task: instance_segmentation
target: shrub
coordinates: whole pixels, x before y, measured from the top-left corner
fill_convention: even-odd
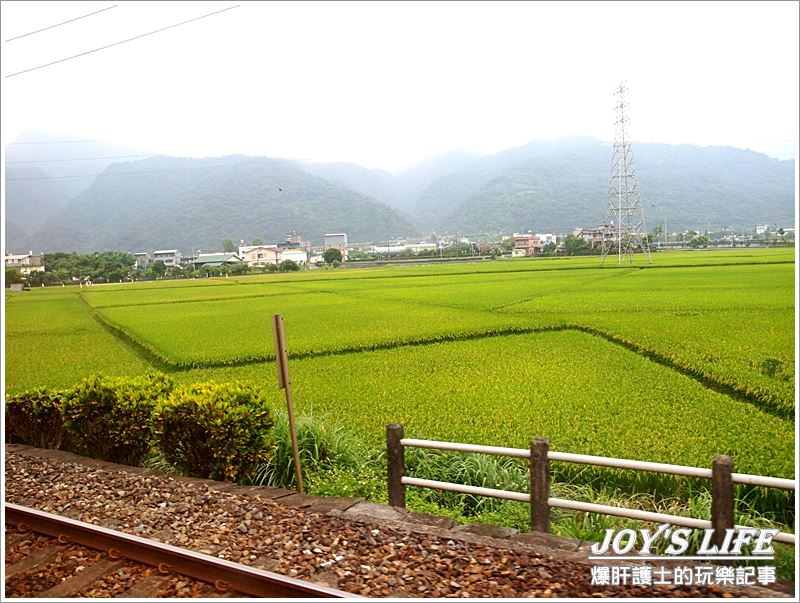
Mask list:
[[[41,448],[57,448],[61,445],[64,429],[64,423],[62,413],[62,404],[65,392],[51,390],[46,388],[39,388],[19,394],[7,397],[5,409],[5,433],[7,441],[27,444]]]
[[[169,462],[191,476],[234,481],[246,477],[258,463],[268,462],[273,444],[272,435],[273,419],[262,392],[238,383],[219,383],[209,382],[175,389],[168,398],[156,407],[152,418],[158,446]]]
[[[143,377],[128,378],[124,377],[114,378],[95,376],[88,377],[69,391],[64,406],[65,425],[79,453],[113,462],[135,465],[139,465],[146,454],[152,442],[151,416],[157,401],[166,397],[173,387],[173,380],[162,374],[151,373]]]

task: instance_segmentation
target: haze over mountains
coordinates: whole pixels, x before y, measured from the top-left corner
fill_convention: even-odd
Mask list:
[[[532,143],[490,155],[456,152],[432,159],[396,174],[345,163],[314,163],[241,156],[196,159],[156,156],[141,158],[145,151],[101,143],[47,145],[11,144],[6,150],[6,249],[46,251],[147,251],[160,248],[219,250],[223,239],[277,241],[294,228],[318,245],[326,232],[347,232],[351,241],[385,242],[393,238],[444,233],[476,236],[528,231],[567,233],[577,226],[590,227],[601,223],[605,214],[611,145],[589,138],[566,138]],[[794,161],[780,161],[755,152],[725,147],[633,143],[633,153],[649,227],[667,221],[669,230],[726,226],[751,229],[759,222],[787,226],[794,221]],[[27,134],[29,139],[47,140],[47,134]]]

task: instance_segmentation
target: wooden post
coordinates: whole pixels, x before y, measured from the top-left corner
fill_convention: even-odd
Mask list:
[[[387,453],[388,475],[388,492],[389,502],[390,506],[405,508],[406,504],[405,497],[405,486],[401,481],[404,474],[404,447],[401,442],[404,436],[403,426],[400,424],[391,424],[387,426]]]
[[[718,546],[722,545],[727,529],[734,529],[734,491],[732,478],[733,466],[731,458],[725,455],[715,455],[712,465],[712,488],[711,521],[714,532],[714,544]]]
[[[549,532],[550,509],[548,504],[550,480],[549,462],[548,458],[549,442],[547,438],[533,438],[530,444],[530,483],[531,527],[532,531]]]
[[[303,495],[303,484],[294,416],[292,395],[288,364],[288,359],[283,326],[283,316],[277,313],[273,318],[273,328],[275,343],[278,384],[285,392],[292,449],[296,480],[297,491]]]

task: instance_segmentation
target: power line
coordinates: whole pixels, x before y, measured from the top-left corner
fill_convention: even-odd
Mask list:
[[[6,43],[12,41],[32,35],[82,19],[116,8],[119,5],[114,5],[97,11],[96,11],[59,23],[52,25],[33,31],[4,40]]]
[[[83,56],[100,51],[152,35],[196,21],[228,11],[239,7],[241,5],[235,5],[181,22],[123,40],[110,44],[50,62],[4,76],[8,78],[71,60]]]
[[[50,144],[73,143],[96,142],[100,141],[97,139],[79,139],[75,140],[62,140],[42,141],[20,142],[12,142],[8,144],[8,146],[17,145],[40,144]]]
[[[69,175],[37,177],[13,178],[6,178],[6,182],[17,181],[44,180],[70,178],[78,178],[97,177],[102,175],[107,176],[150,174],[171,172],[193,170],[208,169],[222,167],[234,167],[240,164],[222,164],[217,165],[183,168],[176,168],[160,170],[144,171],[115,172],[107,173]]]
[[[146,157],[153,156],[150,154],[140,154],[136,155],[111,156],[101,157],[78,158],[60,159],[32,160],[6,161],[6,164],[44,163],[57,162],[80,161],[116,159]]]

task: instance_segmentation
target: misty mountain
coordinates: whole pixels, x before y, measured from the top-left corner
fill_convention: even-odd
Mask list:
[[[371,195],[408,213],[424,231],[493,235],[525,230],[567,232],[578,226],[596,226],[605,219],[612,144],[585,137],[571,137],[554,140],[538,141],[490,155],[452,154],[423,163],[404,173],[394,175],[354,166],[349,175],[337,164],[319,164],[303,168],[327,171],[324,176]],[[722,147],[633,143],[632,150],[648,226],[665,223],[670,230],[711,227],[753,228],[756,223],[792,223],[794,214],[794,161],[780,161],[752,151]]]
[[[345,231],[352,241],[381,241],[417,233],[503,234],[528,230],[566,233],[578,226],[593,227],[605,219],[612,145],[589,138],[577,137],[535,142],[487,156],[457,152],[433,158],[396,174],[345,163],[309,163],[239,156],[203,159],[153,157],[143,160],[107,159],[126,152],[96,149],[106,164],[87,189],[72,199],[68,189],[78,171],[71,162],[12,163],[22,157],[49,156],[35,145],[10,145],[6,176],[7,248],[43,250],[144,250],[158,248],[218,250],[223,238],[278,240],[294,228],[318,244],[325,232]],[[632,148],[649,229],[666,221],[669,231],[726,227],[751,229],[758,223],[787,225],[794,219],[794,161],[780,161],[752,151],[731,148],[637,143]],[[82,160],[95,156],[84,152]]]
[[[612,146],[592,139],[573,138],[530,144],[475,161],[464,172],[435,180],[421,194],[415,215],[427,214],[429,221],[422,223],[428,227],[468,233],[491,233],[527,230],[566,232],[577,226],[598,225],[605,217]],[[703,227],[707,225],[752,228],[757,222],[792,222],[794,214],[794,161],[778,161],[756,152],[724,147],[701,148],[696,146],[634,143],[632,149],[648,227],[667,221],[670,230]]]
[[[52,179],[53,190],[57,190],[60,197],[71,199],[75,197],[88,187],[111,163],[150,156],[150,152],[131,147],[98,140],[91,140],[77,136],[57,135],[51,133],[38,131],[26,131],[13,140],[6,148],[5,166],[7,170],[14,168],[39,168]]]
[[[146,251],[161,248],[176,248],[182,250],[219,250],[224,238],[251,240],[257,236],[266,241],[279,241],[294,228],[319,245],[327,232],[347,232],[351,241],[378,239],[413,234],[415,227],[389,207],[373,199],[302,171],[293,162],[264,158],[229,156],[216,158],[192,159],[169,157],[157,157],[109,166],[88,189],[67,204],[59,214],[51,218],[35,236],[36,247],[45,251],[66,250],[82,252],[101,250]]]
[[[33,167],[19,167],[9,166],[5,172],[5,191],[7,203],[5,207],[6,229],[7,234],[5,245],[9,250],[27,247],[31,235],[41,227],[44,217],[58,213],[69,199],[65,191],[43,170]]]
[[[380,200],[407,215],[414,214],[421,192],[435,180],[462,171],[480,155],[476,153],[461,151],[455,151],[428,159],[395,174],[381,170],[370,169],[350,163],[304,163],[301,167],[308,172]]]
[[[377,169],[370,169],[351,163],[344,162],[324,163],[303,162],[299,165],[304,171],[367,196],[378,199],[396,209],[405,210],[401,201],[401,191],[395,182],[392,174],[386,171]]]

